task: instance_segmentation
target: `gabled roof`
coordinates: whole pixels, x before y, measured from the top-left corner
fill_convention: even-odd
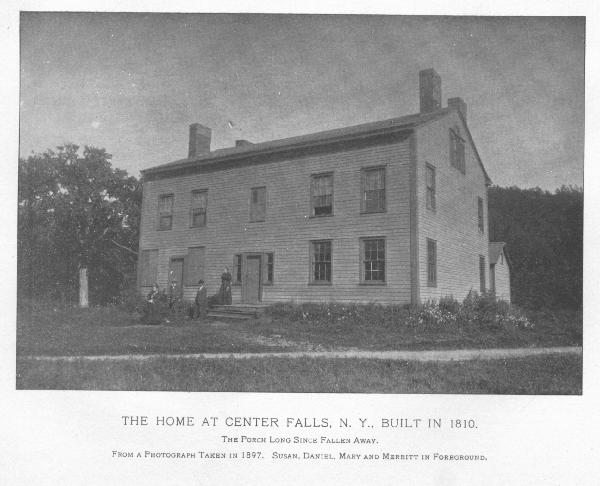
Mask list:
[[[353,139],[413,129],[426,123],[442,117],[453,110],[448,107],[431,113],[423,114],[416,114],[337,129],[288,138],[229,148],[215,150],[191,159],[183,159],[142,170],[142,175],[168,172],[172,170],[185,168],[217,162],[247,157],[255,155],[285,151],[335,142],[341,142]]]
[[[470,142],[476,156],[479,164],[484,174],[486,186],[492,185],[492,181],[487,172],[484,166],[475,144],[467,124],[465,119],[460,111],[457,111],[458,115],[462,121],[466,130]]]
[[[509,259],[508,254],[505,249],[506,243],[504,242],[489,242],[489,252],[488,252],[490,264],[496,264],[501,254],[504,252],[505,258],[510,268],[511,264]]]

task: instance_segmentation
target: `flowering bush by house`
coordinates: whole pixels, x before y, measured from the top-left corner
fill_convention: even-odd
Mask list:
[[[517,329],[531,329],[533,325],[522,311],[504,301],[498,299],[491,293],[478,294],[474,292],[468,295],[462,303],[451,297],[444,297],[437,301],[431,301],[419,306],[396,305],[386,306],[377,304],[309,303],[296,304],[290,303],[274,304],[266,310],[271,317],[297,322],[302,321],[322,325],[366,325],[390,327],[399,326],[436,328],[453,326],[462,327],[480,327],[492,330],[512,328]]]

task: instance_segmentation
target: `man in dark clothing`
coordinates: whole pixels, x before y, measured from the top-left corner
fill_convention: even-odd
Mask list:
[[[199,287],[196,294],[194,305],[194,318],[205,319],[207,316],[207,290],[202,279],[198,281]]]

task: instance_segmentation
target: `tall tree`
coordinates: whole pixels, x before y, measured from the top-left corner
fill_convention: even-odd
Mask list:
[[[489,212],[490,238],[494,241],[505,241],[513,264],[511,275],[514,303],[533,308],[550,307],[581,308],[582,303],[583,267],[583,192],[581,188],[564,186],[552,193],[537,188],[529,189],[492,187],[489,191]]]
[[[112,167],[110,162],[111,156],[103,149],[85,146],[81,157],[78,145],[69,144],[19,161],[19,213],[18,248],[19,291],[31,295],[45,295],[73,300],[78,290],[80,273],[84,268],[89,276],[90,293],[94,302],[106,301],[119,290],[135,266],[139,224],[139,210],[141,198],[140,182],[123,171]]]

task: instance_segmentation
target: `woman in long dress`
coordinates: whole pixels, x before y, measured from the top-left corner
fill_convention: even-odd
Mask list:
[[[221,285],[219,293],[221,305],[232,305],[231,285],[232,277],[227,267],[225,267],[222,275],[221,276]]]
[[[147,296],[146,299],[145,313],[144,314],[143,319],[146,324],[160,324],[160,316],[158,310],[158,300],[160,295],[159,291],[159,287],[157,283],[154,283],[152,289]]]

